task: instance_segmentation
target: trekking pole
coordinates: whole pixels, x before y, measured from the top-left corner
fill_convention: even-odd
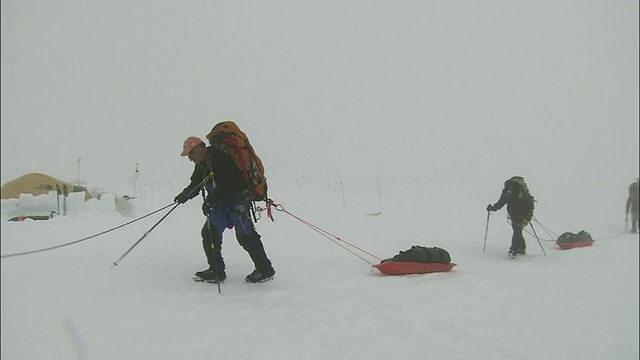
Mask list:
[[[220,270],[217,257],[215,253],[215,245],[212,240],[211,242],[212,250],[214,251],[213,258],[214,265],[216,274],[216,281],[218,289],[218,293],[221,294],[221,289],[219,276]],[[211,241],[213,236],[213,235],[211,231],[211,226],[209,216],[207,216],[207,222],[208,234],[211,238]]]
[[[487,237],[488,233],[488,229],[490,214],[491,213],[488,209],[487,211],[487,217],[486,224],[484,240],[483,251],[484,253],[486,249]]]
[[[531,227],[533,231],[534,235],[536,238],[538,242],[540,247],[541,247],[543,253],[546,257],[546,253],[542,244],[531,222],[529,222],[529,224]]]
[[[178,203],[154,225],[146,232],[144,234],[136,243],[132,246],[116,261],[114,263],[115,266],[118,266],[119,262],[141,242],[157,225],[161,222],[174,210],[181,204]]]

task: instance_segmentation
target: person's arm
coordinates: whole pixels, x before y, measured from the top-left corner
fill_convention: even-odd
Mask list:
[[[487,211],[496,211],[500,209],[506,204],[507,200],[507,194],[506,189],[504,189],[499,199],[496,203],[492,205],[490,203],[487,207]]]
[[[174,201],[182,204],[198,195],[198,191],[204,178],[204,174],[199,170],[197,164],[190,178],[190,184],[182,190],[182,192],[177,195],[174,199]]]

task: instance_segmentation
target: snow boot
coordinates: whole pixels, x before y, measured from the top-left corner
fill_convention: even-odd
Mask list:
[[[523,249],[518,250],[510,249],[508,253],[508,255],[512,258],[518,257],[519,256],[527,254],[525,253],[527,252]]]
[[[245,277],[245,281],[247,282],[254,283],[260,283],[268,281],[272,279],[275,274],[275,270],[274,269],[270,267],[270,268],[264,270],[260,270],[256,269],[250,274]]]
[[[226,278],[226,274],[224,271],[218,272],[213,268],[208,268],[208,269],[201,271],[195,273],[196,279],[198,281],[204,281],[216,283],[223,283]]]

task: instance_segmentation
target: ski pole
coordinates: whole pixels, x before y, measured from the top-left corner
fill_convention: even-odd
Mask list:
[[[529,224],[531,227],[533,231],[534,235],[536,238],[538,242],[540,247],[541,247],[543,253],[546,257],[546,253],[542,244],[531,222],[529,222]]]
[[[487,211],[487,217],[486,224],[484,240],[483,251],[484,253],[486,249],[487,237],[488,233],[488,229],[490,214],[491,213],[488,209]]]
[[[141,242],[157,225],[161,222],[174,210],[180,205],[178,202],[177,204],[155,224],[146,232],[144,234],[136,243],[132,246],[116,261],[114,263],[115,266],[118,266],[119,262]]]

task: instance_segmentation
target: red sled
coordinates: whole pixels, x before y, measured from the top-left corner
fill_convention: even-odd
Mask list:
[[[413,262],[387,262],[379,264],[373,266],[382,273],[388,275],[397,275],[420,274],[438,272],[448,272],[458,264],[452,263],[435,263]]]
[[[592,240],[584,240],[586,241],[571,242],[557,243],[558,246],[563,250],[579,247],[591,246],[592,245],[594,241]]]

